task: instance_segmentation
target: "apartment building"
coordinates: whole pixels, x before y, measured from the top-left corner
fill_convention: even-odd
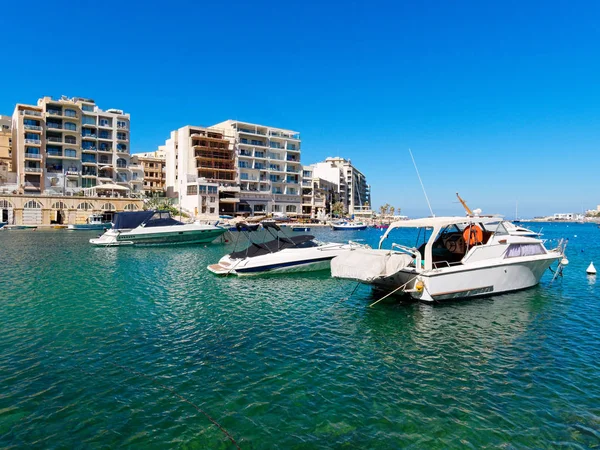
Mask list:
[[[302,216],[306,218],[324,220],[327,215],[331,213],[331,205],[339,200],[339,194],[337,184],[315,176],[313,166],[303,166],[302,191]]]
[[[131,160],[132,164],[137,164],[141,165],[143,172],[143,187],[144,193],[148,196],[162,196],[166,194],[166,150],[164,146],[159,146],[158,150],[154,152],[140,153],[132,155]]]
[[[237,212],[246,215],[259,215],[271,213],[284,213],[291,216],[301,215],[301,188],[302,167],[300,162],[301,148],[300,133],[290,130],[232,120],[226,120],[210,128],[225,130],[225,135],[233,144],[237,157],[237,171],[241,192]]]
[[[118,109],[101,110],[92,99],[62,96],[58,99],[44,97],[38,100],[37,105],[17,104],[12,117],[13,169],[16,173],[16,179],[19,192],[33,194],[45,193],[50,194],[73,194],[83,189],[105,184],[116,184],[126,188],[130,194],[141,194],[143,186],[143,172],[141,166],[130,163],[130,115]]]
[[[371,217],[372,216],[370,187],[367,183],[365,175],[352,165],[351,161],[338,157],[328,157],[324,162],[320,162],[313,165],[313,176],[326,180],[336,185],[339,196],[339,200],[343,202],[345,211],[350,215]]]
[[[237,177],[235,164],[236,158],[233,143],[226,138],[223,130],[188,125],[173,131],[163,147],[165,152],[166,175],[165,180],[167,196],[180,198],[181,205],[186,211],[196,216],[214,218],[220,215],[234,215],[236,208],[236,204],[240,201],[238,196],[240,189],[237,185]]]
[[[6,116],[0,115],[0,184],[4,184],[8,183],[10,178],[9,173],[11,172],[12,164],[12,120],[10,116]]]

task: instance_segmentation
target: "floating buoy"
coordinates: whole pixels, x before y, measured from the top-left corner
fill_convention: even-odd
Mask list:
[[[563,257],[560,262],[561,265],[565,266],[569,264],[569,260],[565,257]]]
[[[586,273],[590,275],[594,275],[596,274],[596,270],[593,264],[593,262],[592,261],[586,270]]]

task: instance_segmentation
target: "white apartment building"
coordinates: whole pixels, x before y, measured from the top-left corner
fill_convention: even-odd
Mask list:
[[[345,210],[348,214],[358,216],[372,216],[370,187],[367,183],[365,175],[352,165],[351,161],[338,157],[328,157],[324,162],[320,162],[312,165],[313,177],[324,179],[336,185],[339,196],[339,201],[343,202]]]
[[[234,146],[237,158],[237,176],[241,191],[239,196],[240,202],[237,209],[237,214],[259,215],[271,213],[284,213],[291,216],[301,215],[301,187],[302,167],[300,162],[301,148],[301,142],[299,133],[295,131],[233,120],[228,120],[215,125],[211,128],[224,130],[226,136]]]
[[[233,143],[224,136],[224,131],[218,129],[187,125],[171,132],[170,137],[160,149],[165,152],[165,184],[168,197],[179,198],[182,208],[192,215],[213,219],[221,215],[234,215],[236,204],[240,201],[238,195],[240,189],[236,181],[235,153]]]
[[[12,170],[16,172],[17,187],[20,192],[34,194],[44,193],[51,194],[72,194],[84,188],[90,188],[105,184],[116,184],[126,189],[129,194],[141,194],[143,185],[143,171],[140,165],[130,165],[130,115],[118,109],[100,110],[93,100],[78,97],[70,98],[64,96],[59,99],[44,97],[38,100],[37,105],[17,104],[12,117],[13,164]]]

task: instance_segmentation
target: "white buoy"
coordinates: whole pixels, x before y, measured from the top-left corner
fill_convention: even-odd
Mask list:
[[[590,275],[594,275],[596,274],[596,270],[593,264],[593,262],[592,261],[586,270],[586,273]]]

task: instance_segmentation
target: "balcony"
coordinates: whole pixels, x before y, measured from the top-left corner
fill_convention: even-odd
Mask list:
[[[87,148],[82,148],[82,151],[85,152],[96,152],[96,147],[91,147]]]
[[[25,167],[24,170],[28,173],[37,173],[41,174],[43,171],[44,170],[40,167]]]
[[[121,124],[117,123],[117,128],[123,130],[128,130],[128,125],[126,124]]]
[[[82,165],[93,165],[93,166],[97,165],[96,161],[88,160],[83,160],[82,163]]]
[[[45,139],[49,142],[61,143],[63,142],[62,138],[56,137],[48,137]]]
[[[127,141],[128,139],[126,135],[121,135],[117,134],[117,140],[122,141]]]
[[[51,123],[47,122],[46,124],[46,128],[49,129],[57,129],[62,130],[63,128],[62,124]]]
[[[84,139],[93,139],[93,140],[97,139],[97,135],[92,133],[93,134],[83,134],[82,137]]]
[[[39,111],[30,110],[26,109],[26,110],[19,111],[21,115],[29,116],[40,117],[42,116],[42,113]]]
[[[97,149],[97,152],[102,153],[111,153],[113,152],[112,148],[108,147],[101,147]]]
[[[25,159],[41,160],[42,159],[42,155],[37,153],[25,153],[24,156]]]
[[[24,127],[25,129],[35,131],[42,131],[42,127],[40,126],[25,124]]]
[[[27,190],[40,190],[40,182],[25,181],[24,185],[24,189]]]
[[[65,173],[68,177],[77,176],[81,175],[79,174],[81,173],[77,170],[66,170]]]
[[[266,136],[267,135],[266,132],[262,132],[257,130],[252,130],[244,128],[239,128],[237,131],[240,133],[242,133],[254,135]]]
[[[41,145],[41,140],[31,139],[26,139],[24,140],[26,144],[39,145]]]
[[[48,109],[46,113],[48,117],[49,116],[61,116],[63,115],[61,110]]]

